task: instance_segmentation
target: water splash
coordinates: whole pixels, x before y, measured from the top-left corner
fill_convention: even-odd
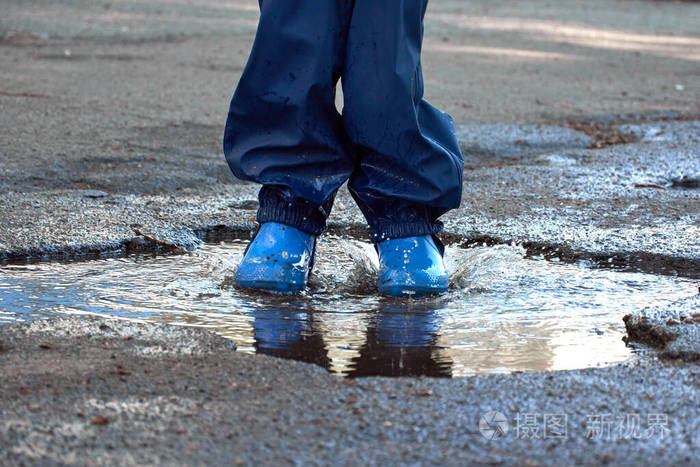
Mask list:
[[[467,249],[463,249],[455,247],[446,247],[445,260],[450,277],[451,286],[464,292],[489,290],[490,285],[504,276],[516,274],[523,266],[526,250],[520,246],[499,245],[491,247],[478,247]]]
[[[310,278],[309,289],[310,294],[330,294],[339,295],[346,294],[365,295],[376,294],[377,288],[376,279],[379,267],[378,255],[373,245],[355,240],[344,239],[334,236],[325,236],[320,239],[317,246],[317,257],[314,271]],[[489,289],[489,285],[506,275],[511,276],[523,267],[521,262],[525,260],[525,250],[522,246],[499,245],[491,247],[476,247],[467,249],[451,246],[445,248],[445,262],[450,278],[451,288],[467,292],[485,291]],[[234,285],[233,279],[236,269],[242,258],[240,254],[217,256],[206,254],[201,259],[207,265],[206,274],[213,276],[223,275],[222,285],[226,287]]]
[[[316,265],[308,290],[294,297],[238,290],[232,283],[247,240],[205,246],[187,256],[122,258],[69,264],[52,263],[0,268],[0,323],[56,315],[100,315],[207,328],[234,340],[242,352],[259,352],[316,363],[335,373],[359,376],[374,374],[417,374],[453,376],[481,373],[581,368],[622,361],[631,357],[633,351],[621,342],[623,314],[697,294],[697,281],[674,277],[594,269],[585,264],[561,264],[527,258],[521,246],[502,246],[469,248],[447,247],[446,260],[452,283],[451,292],[439,297],[414,300],[381,298],[376,295],[377,257],[372,244],[325,235],[319,241]]]
[[[352,240],[343,239],[333,236],[329,236],[321,239],[318,243],[317,257],[315,269],[310,279],[310,289],[313,294],[330,294],[340,298],[343,294],[364,295],[376,293],[377,287],[376,280],[378,268],[378,257],[372,245]]]

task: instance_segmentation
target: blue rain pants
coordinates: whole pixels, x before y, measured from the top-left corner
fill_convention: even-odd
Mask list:
[[[463,162],[451,117],[423,100],[423,79],[420,61],[426,0],[260,0],[261,15],[252,52],[231,102],[224,137],[224,150],[228,164],[236,177],[262,184],[259,196],[258,222],[273,221],[292,226],[310,234],[323,232],[337,190],[345,182],[371,227],[374,241],[437,233],[442,226],[437,217],[460,205],[461,198]],[[342,115],[335,109],[335,86],[341,78],[344,100]]]

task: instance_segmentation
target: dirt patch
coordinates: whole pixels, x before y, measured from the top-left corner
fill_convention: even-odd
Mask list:
[[[591,149],[601,149],[610,146],[621,144],[627,144],[637,142],[636,136],[632,134],[624,134],[618,128],[601,122],[593,122],[569,121],[564,126],[583,133],[592,138]]]
[[[657,349],[664,349],[668,343],[676,339],[676,335],[672,333],[662,326],[653,324],[649,322],[648,318],[644,316],[640,317],[627,314],[622,318],[626,328],[627,336],[624,342],[636,342],[644,344]]]
[[[696,352],[686,351],[662,351],[659,355],[662,359],[671,360],[678,360],[689,363],[696,363],[700,362],[700,354]]]
[[[600,149],[614,145],[634,143],[638,141],[637,135],[630,133],[626,133],[620,130],[619,126],[632,123],[637,124],[651,122],[690,121],[700,120],[700,114],[692,113],[661,112],[663,113],[639,114],[623,114],[615,116],[601,117],[583,120],[579,119],[570,119],[560,124],[563,126],[585,134],[593,139],[589,149]],[[547,122],[551,125],[555,122]]]

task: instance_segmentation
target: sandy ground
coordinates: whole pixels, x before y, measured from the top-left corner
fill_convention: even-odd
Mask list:
[[[645,366],[455,380],[371,379],[347,384],[308,364],[239,355],[211,335],[154,327],[137,336],[113,323],[114,332],[103,337],[97,324],[80,321],[0,327],[0,413],[0,463],[153,463],[356,462],[556,464],[590,463],[695,464],[698,456],[697,322],[668,323],[691,317],[698,303],[691,300],[660,310],[643,310],[629,321],[630,335],[642,341],[665,331],[676,337],[660,345],[664,360]],[[597,263],[698,279],[700,272],[700,78],[700,5],[693,2],[616,1],[494,1],[432,0],[428,13],[424,57],[427,99],[455,116],[467,164],[463,207],[446,216],[446,236],[454,242],[515,242],[563,260],[590,259]],[[0,0],[0,207],[0,262],[119,254],[156,245],[133,230],[192,249],[210,232],[245,232],[253,226],[256,187],[232,179],[219,148],[228,103],[254,37],[258,2],[246,0],[56,2]],[[588,416],[607,414],[666,415],[670,431],[665,436],[586,438]],[[513,434],[516,413],[568,414],[570,435],[563,439],[518,440]],[[503,411],[511,426],[510,437],[489,441],[478,432],[478,419],[489,410]],[[362,233],[362,220],[345,193],[340,193],[331,228]],[[192,342],[193,349],[154,352],[163,342]]]

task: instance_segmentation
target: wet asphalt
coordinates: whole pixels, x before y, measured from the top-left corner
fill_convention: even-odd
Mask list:
[[[697,463],[700,431],[697,300],[690,299],[659,309],[641,310],[626,320],[630,339],[658,348],[659,358],[647,365],[536,374],[497,375],[456,380],[371,378],[346,382],[310,365],[233,352],[228,342],[206,333],[162,326],[107,323],[112,332],[89,320],[65,320],[0,327],[0,463],[267,463],[562,464]],[[425,69],[428,98],[454,115],[466,162],[463,207],[446,215],[446,238],[459,244],[521,242],[531,254],[567,261],[587,260],[599,265],[700,279],[700,88],[697,81],[699,4],[667,2],[519,2],[512,4],[434,0],[426,23]],[[164,254],[197,247],[206,237],[247,234],[254,224],[256,186],[232,179],[219,145],[228,101],[253,39],[257,1],[212,1],[194,5],[175,2],[91,2],[90,6],[34,0],[4,3],[0,25],[1,113],[0,154],[0,262],[78,259],[156,250]],[[513,434],[517,414],[538,413],[544,430],[544,414],[566,414],[568,434],[562,438],[519,439]],[[670,430],[648,436],[621,432],[595,437],[586,432],[606,413],[612,432],[620,415],[626,426],[663,414]],[[344,189],[334,209],[330,229],[363,236],[363,220]],[[479,432],[478,419],[491,409],[504,413],[511,432],[490,442]]]
[[[696,465],[700,420],[697,401],[700,367],[662,362],[643,366],[451,379],[413,378],[366,378],[349,380],[333,377],[315,365],[233,352],[229,342],[205,332],[117,321],[64,319],[0,327],[1,358],[0,362],[2,414],[0,441],[4,464],[224,464],[443,465],[500,464],[523,465],[649,465],[660,459],[669,465]],[[495,431],[480,430],[478,422],[492,410],[503,414],[503,435],[490,440]]]

